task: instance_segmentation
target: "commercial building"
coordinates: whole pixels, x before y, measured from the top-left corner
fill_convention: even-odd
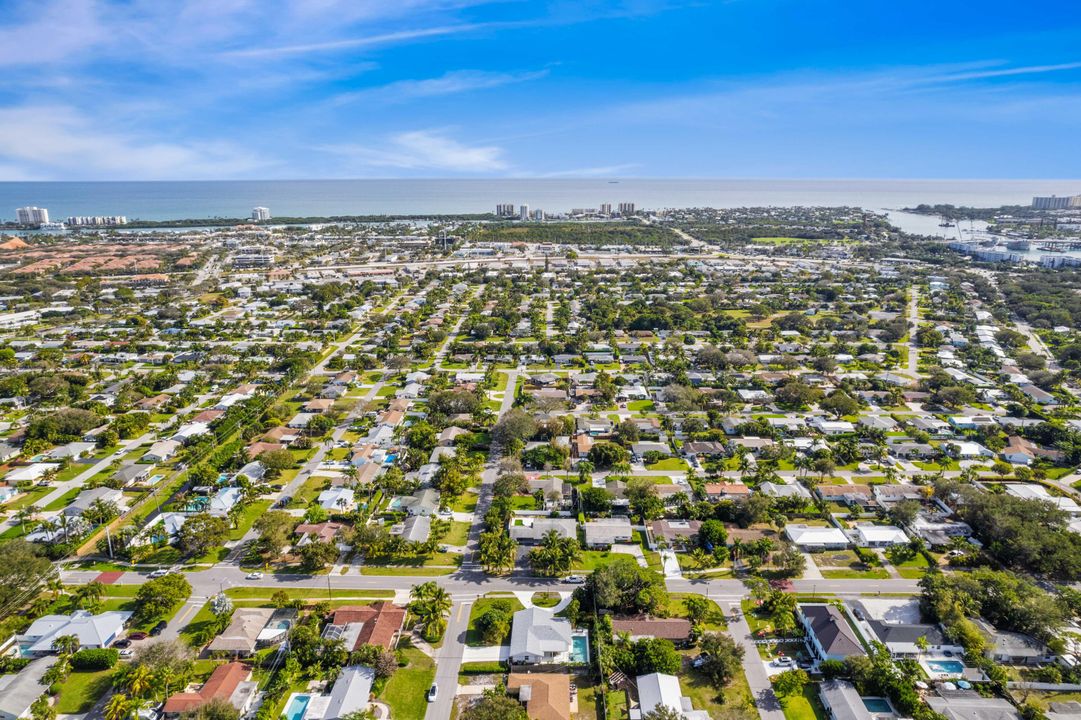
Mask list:
[[[503,204],[497,204],[495,214],[499,217],[514,217],[516,214],[515,205],[512,203],[507,203]]]
[[[269,208],[260,206],[252,208],[251,217],[252,221],[266,221],[271,219],[271,214]]]
[[[69,226],[86,226],[93,227],[126,225],[128,222],[127,216],[112,215],[114,216],[71,216],[67,218],[66,223]]]
[[[618,209],[619,214],[624,215],[631,215],[635,213],[636,209],[635,203],[631,202],[626,202],[618,204]]]
[[[1052,195],[1050,196],[1037,196],[1032,198],[1032,206],[1035,209],[1048,210],[1055,210],[1081,207],[1081,195],[1065,196],[1060,196]]]
[[[49,214],[47,209],[34,206],[16,208],[16,219],[19,224],[28,225],[38,225],[49,222]]]

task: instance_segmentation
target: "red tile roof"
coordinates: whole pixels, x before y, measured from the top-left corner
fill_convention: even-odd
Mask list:
[[[334,612],[332,623],[336,625],[345,625],[351,623],[364,623],[353,649],[365,644],[379,645],[388,650],[392,649],[395,636],[401,629],[406,613],[405,609],[385,601],[379,601],[367,606],[342,606]]]
[[[183,713],[197,708],[213,699],[229,700],[238,687],[249,675],[249,669],[244,663],[232,662],[216,667],[202,688],[197,692],[192,693],[188,692],[177,693],[167,699],[162,710],[167,714]]]

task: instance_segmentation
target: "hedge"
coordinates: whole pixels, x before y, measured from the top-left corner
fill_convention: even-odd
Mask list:
[[[119,651],[113,648],[104,648],[102,649],[81,649],[71,656],[71,665],[74,670],[88,671],[105,670],[114,667],[118,661]]]

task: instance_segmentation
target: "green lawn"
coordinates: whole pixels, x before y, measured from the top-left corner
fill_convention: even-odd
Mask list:
[[[486,644],[483,640],[475,624],[476,620],[489,608],[496,603],[506,603],[512,612],[522,610],[524,606],[514,595],[506,596],[487,596],[479,598],[472,606],[466,635],[466,645],[481,646]],[[509,643],[509,634],[510,628],[508,624],[508,635],[502,640]]]
[[[916,553],[912,558],[901,563],[895,566],[901,576],[908,579],[921,579],[929,566],[929,564],[925,556],[921,553]]]
[[[409,647],[398,650],[400,658],[408,662],[408,666],[399,668],[387,682],[379,698],[389,706],[392,718],[417,719],[423,718],[427,709],[427,700],[426,695],[435,677],[435,669],[433,660],[416,648]],[[443,688],[443,692],[453,692],[453,688]]]
[[[454,499],[450,507],[452,511],[471,513],[476,510],[478,495],[469,491]]]
[[[753,696],[742,670],[719,695],[708,678],[695,670],[689,669],[680,676],[681,687],[692,702],[694,708],[707,711],[712,720],[755,720],[759,717],[753,703]]]
[[[442,539],[441,543],[452,546],[463,546],[467,543],[469,531],[471,526],[469,522],[452,521],[449,529],[447,533]]]
[[[3,506],[3,510],[8,511],[13,511],[31,504],[35,502],[54,490],[52,487],[35,487],[27,492],[17,497]]]
[[[804,686],[801,694],[784,698],[782,704],[783,709],[786,720],[827,720],[827,716],[818,696],[818,685],[814,683],[809,683]]]
[[[687,471],[689,468],[686,462],[681,458],[676,458],[665,458],[655,463],[646,467],[650,470],[671,471]]]
[[[89,672],[73,671],[65,682],[61,685],[57,703],[55,707],[58,714],[79,714],[88,712],[94,704],[110,687],[113,669]]]
[[[650,400],[635,400],[627,402],[627,410],[634,412],[647,412],[654,409],[654,403]]]

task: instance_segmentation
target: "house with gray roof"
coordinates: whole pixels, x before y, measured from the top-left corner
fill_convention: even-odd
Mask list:
[[[31,704],[46,691],[46,687],[40,682],[46,672],[58,659],[54,656],[37,658],[17,673],[0,676],[0,720],[15,720],[28,717]]]
[[[866,652],[858,636],[842,611],[830,604],[799,604],[796,615],[806,631],[806,643],[809,653],[819,661],[826,660],[841,660],[854,655],[865,655]]]
[[[568,661],[572,646],[572,628],[569,620],[557,616],[549,610],[537,607],[533,607],[514,612],[508,661],[513,664],[531,664],[564,663]]]

